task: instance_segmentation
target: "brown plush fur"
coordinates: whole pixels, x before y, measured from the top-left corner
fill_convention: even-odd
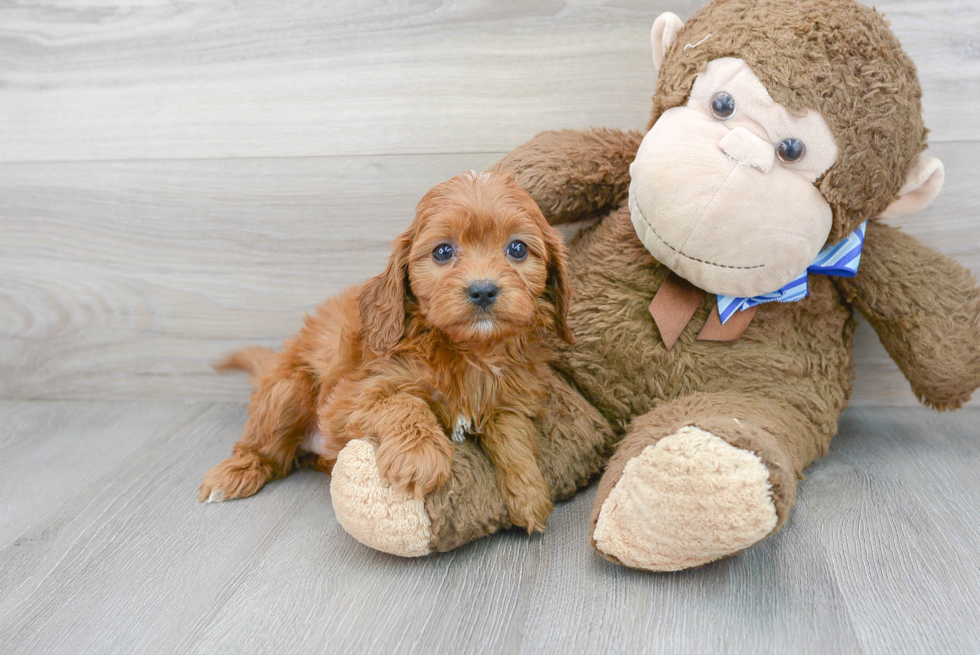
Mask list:
[[[266,481],[288,474],[297,460],[307,459],[316,467],[329,473],[341,449],[353,438],[376,439],[378,472],[396,488],[422,497],[441,487],[449,477],[454,451],[448,435],[463,416],[492,463],[508,522],[541,531],[552,508],[548,486],[536,462],[538,442],[534,421],[545,395],[551,352],[541,341],[549,331],[571,343],[566,318],[569,294],[564,245],[530,197],[507,175],[467,173],[436,187],[422,199],[411,227],[397,239],[385,273],[322,304],[281,354],[255,348],[238,352],[222,365],[252,370],[257,383],[243,437],[234,447],[233,456],[209,471],[200,489],[200,500],[208,500],[215,491],[224,499],[253,495]],[[476,281],[491,281],[500,288],[496,300],[484,309],[467,298],[467,289]],[[456,255],[447,263],[435,262],[432,251],[442,244],[452,244]],[[517,260],[506,253],[515,238],[527,244],[528,256]]]
[[[534,148],[523,148],[506,157],[494,167],[499,170],[512,172],[535,200],[548,220],[553,225],[582,220],[604,213],[609,207],[619,205],[627,195],[630,182],[629,169],[643,136],[640,132],[623,132],[605,129],[594,129],[584,133],[568,130],[542,132],[534,138]],[[562,152],[564,158],[561,178],[557,186],[553,158],[555,152]]]
[[[622,439],[601,481],[595,505],[597,513],[631,457],[680,427],[692,424],[757,455],[768,468],[779,528],[789,514],[804,467],[826,452],[850,393],[853,375],[854,308],[867,317],[923,402],[939,408],[953,408],[965,401],[980,383],[980,294],[971,275],[960,265],[891,228],[870,222],[859,272],[852,280],[810,276],[810,297],[796,303],[761,305],[744,336],[731,344],[695,340],[716,300],[708,295],[672,350],[666,350],[647,307],[669,271],[640,244],[624,206],[631,162],[640,140],[638,133],[603,131],[543,133],[505,157],[495,169],[513,172],[554,224],[596,215],[601,221],[570,244],[569,266],[576,295],[568,320],[578,340],[574,347],[557,343],[556,377],[540,418],[541,466],[555,499],[568,495],[603,465],[609,445]],[[777,101],[794,110],[817,108],[829,123],[841,148],[838,162],[816,183],[834,210],[833,242],[840,239],[866,218],[877,216],[895,197],[909,169],[925,145],[914,67],[875,11],[845,0],[717,0],[693,16],[667,54],[654,102],[653,120],[666,108],[683,104],[695,76],[712,58],[731,55],[746,59]],[[488,468],[477,451],[458,449],[447,486],[426,498],[434,550],[446,550],[507,525],[501,498],[488,487]],[[682,57],[684,44],[700,41],[708,32],[714,35]]]

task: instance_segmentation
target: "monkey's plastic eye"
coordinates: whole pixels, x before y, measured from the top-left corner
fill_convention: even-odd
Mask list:
[[[721,91],[714,94],[711,100],[711,112],[718,120],[727,120],[733,116],[736,108],[734,98],[727,92]]]
[[[432,251],[432,259],[438,263],[445,263],[451,260],[454,255],[454,250],[451,244],[444,243],[439,245]]]
[[[524,259],[527,255],[528,250],[526,244],[519,240],[513,240],[508,246],[507,251],[507,255],[514,259],[519,261]]]
[[[794,163],[800,161],[805,155],[806,150],[805,145],[801,140],[792,137],[783,140],[778,144],[776,153],[779,160],[785,163]]]

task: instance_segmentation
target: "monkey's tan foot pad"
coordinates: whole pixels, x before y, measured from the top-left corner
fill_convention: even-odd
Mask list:
[[[761,540],[772,532],[777,522],[776,508],[771,497],[768,469],[756,454],[735,447],[709,432],[690,425],[648,447],[627,464],[621,477],[602,505],[594,532],[595,545],[601,552],[630,567],[656,571],[674,571],[698,566],[735,553]]]
[[[396,491],[379,475],[376,462],[375,449],[368,441],[352,440],[340,452],[331,474],[331,497],[336,516],[342,527],[359,542],[376,550],[405,557],[423,556],[430,553],[430,520],[423,501],[409,494]]]

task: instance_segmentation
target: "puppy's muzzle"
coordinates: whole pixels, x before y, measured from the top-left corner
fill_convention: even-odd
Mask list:
[[[494,283],[488,280],[483,280],[472,283],[467,289],[466,293],[469,301],[482,309],[486,309],[492,305],[497,299],[499,294],[499,287]]]

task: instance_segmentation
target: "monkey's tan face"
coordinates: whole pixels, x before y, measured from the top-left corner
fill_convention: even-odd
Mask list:
[[[631,169],[629,204],[636,233],[653,256],[680,276],[710,293],[746,297],[773,292],[801,274],[825,244],[832,226],[832,209],[813,183],[837,160],[837,147],[828,125],[814,110],[799,118],[771,99],[764,86],[743,60],[725,57],[711,62],[695,81],[687,105],[666,110],[644,138]]]

